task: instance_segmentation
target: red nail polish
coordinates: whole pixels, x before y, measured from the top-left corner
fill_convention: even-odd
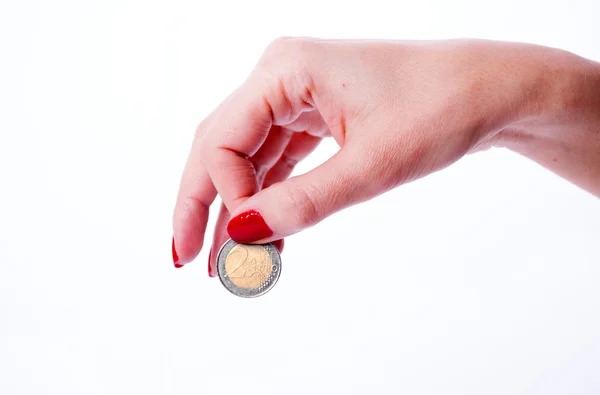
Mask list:
[[[273,231],[268,226],[259,212],[255,210],[250,210],[232,218],[228,224],[227,229],[229,236],[235,241],[239,243],[248,243],[263,239],[273,235]]]
[[[209,277],[215,277],[215,274],[212,269],[211,263],[212,251],[212,247],[209,253],[208,262],[208,273]]]
[[[273,243],[280,253],[282,253],[284,245],[284,239],[278,239],[280,240],[273,241]]]
[[[179,259],[175,248],[174,237],[172,240],[172,255],[173,261],[175,268],[180,268],[184,266],[178,263]]]

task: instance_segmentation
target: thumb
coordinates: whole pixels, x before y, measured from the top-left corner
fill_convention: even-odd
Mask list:
[[[349,141],[345,146],[327,161],[304,175],[296,176],[262,190],[243,202],[235,211],[227,227],[227,231],[232,239],[241,243],[267,242],[280,239],[316,224],[337,211],[370,198],[379,193],[378,178],[370,174],[368,161],[363,159],[367,156],[351,147]]]

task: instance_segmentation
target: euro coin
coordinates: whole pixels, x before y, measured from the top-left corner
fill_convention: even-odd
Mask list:
[[[230,239],[221,248],[217,257],[217,272],[220,279],[225,288],[235,295],[242,297],[249,298],[260,296],[269,291],[276,283],[279,278],[281,270],[281,258],[278,250],[272,243],[260,244],[240,244]]]

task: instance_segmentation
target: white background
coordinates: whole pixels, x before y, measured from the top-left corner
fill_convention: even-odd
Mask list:
[[[511,152],[493,150],[465,158],[451,168],[336,215],[316,227],[287,239],[280,282],[268,295],[252,301],[234,297],[206,273],[207,251],[182,270],[174,270],[171,259],[171,217],[179,179],[197,123],[246,77],[268,42],[281,35],[357,38],[424,39],[466,37],[524,41],[559,47],[600,61],[600,4],[596,1],[486,1],[476,0],[327,2],[251,1],[1,1],[0,11],[0,394],[475,394],[600,394],[600,205],[598,199]],[[301,173],[315,166],[338,149],[330,140],[297,170]]]

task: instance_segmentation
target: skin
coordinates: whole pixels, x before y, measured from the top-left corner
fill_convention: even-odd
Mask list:
[[[386,191],[444,168],[467,154],[494,146],[507,148],[527,157],[594,194],[600,197],[600,64],[560,50],[526,44],[471,40],[412,42],[384,41],[337,41],[300,38],[281,38],[269,45],[250,77],[199,125],[182,179],[174,213],[174,241],[181,265],[193,260],[202,248],[210,206],[218,192],[223,201],[213,238],[210,265],[214,273],[214,262],[218,249],[229,237],[225,229],[230,217],[252,209],[259,210],[274,235],[256,242],[280,240],[310,226],[339,210],[372,198]],[[304,175],[288,178],[296,164],[310,153],[322,139],[332,136],[341,149],[323,164]]]

